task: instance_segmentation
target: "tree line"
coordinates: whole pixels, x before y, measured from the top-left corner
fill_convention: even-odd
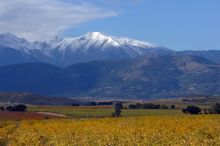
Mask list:
[[[102,102],[96,102],[92,101],[90,102],[85,103],[81,104],[77,103],[72,103],[72,106],[98,106],[96,105],[102,106],[113,105],[113,102],[104,102],[106,101]]]
[[[215,103],[211,108],[207,109],[202,109],[198,107],[193,105],[189,106],[185,107],[187,108],[182,109],[182,112],[186,114],[220,114],[220,103]],[[168,105],[164,105],[149,103],[145,103],[143,104],[138,103],[134,104],[131,104],[127,107],[130,109],[166,109],[171,108],[169,109],[174,109],[176,108],[175,105],[170,105],[170,107],[166,106]],[[120,117],[121,115],[122,109],[126,109],[127,108],[122,106],[124,105],[120,102],[113,104],[114,112],[112,114],[113,117]]]
[[[168,107],[167,105],[161,104],[163,105],[159,104],[147,103],[142,104],[140,103],[135,103],[137,104],[132,104],[128,105],[128,109],[175,109],[176,108],[175,105],[171,105]]]

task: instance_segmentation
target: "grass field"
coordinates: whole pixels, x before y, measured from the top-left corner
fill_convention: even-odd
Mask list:
[[[98,106],[74,107],[67,107],[49,106],[31,106],[33,107],[29,107],[29,111],[40,112],[48,112],[62,114],[69,116],[77,117],[82,118],[89,118],[94,117],[92,118],[99,117],[111,117],[113,110],[111,106]],[[122,115],[123,117],[134,116],[140,116],[163,115],[181,115],[182,113],[180,109],[172,110],[168,109],[166,110],[158,109],[154,110],[142,109],[134,110],[136,109],[126,109],[122,110]]]
[[[198,116],[180,115],[170,116],[155,116],[135,117],[113,118],[87,119],[63,120],[49,120],[33,121],[9,122],[4,121],[0,122],[0,145],[21,146],[36,146],[40,145],[45,146],[49,145],[58,146],[65,146],[69,145],[82,146],[114,146],[128,146],[138,145],[142,146],[151,145],[190,145],[194,146],[201,145],[205,146],[216,145],[220,145],[220,115],[196,115]]]

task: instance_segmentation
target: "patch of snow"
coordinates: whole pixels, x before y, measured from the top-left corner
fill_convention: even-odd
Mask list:
[[[125,44],[127,44],[139,47],[146,48],[152,48],[161,47],[158,45],[153,43],[142,41],[131,39],[124,37],[119,39]]]

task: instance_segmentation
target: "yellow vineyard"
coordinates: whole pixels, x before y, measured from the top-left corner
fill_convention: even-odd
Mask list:
[[[27,145],[33,146],[36,145],[69,146],[67,145],[84,146],[116,146],[114,145],[123,146],[138,145],[142,146],[149,145],[205,145],[220,145],[220,116],[214,115],[201,115],[197,116],[158,116],[122,118],[115,119],[115,118],[92,119],[78,120],[53,120],[10,122],[0,122],[0,145],[22,146]]]

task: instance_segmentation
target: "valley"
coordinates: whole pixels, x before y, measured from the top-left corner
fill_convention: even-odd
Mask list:
[[[153,0],[0,0],[0,146],[220,146],[220,37],[219,0],[181,0],[161,1]]]

